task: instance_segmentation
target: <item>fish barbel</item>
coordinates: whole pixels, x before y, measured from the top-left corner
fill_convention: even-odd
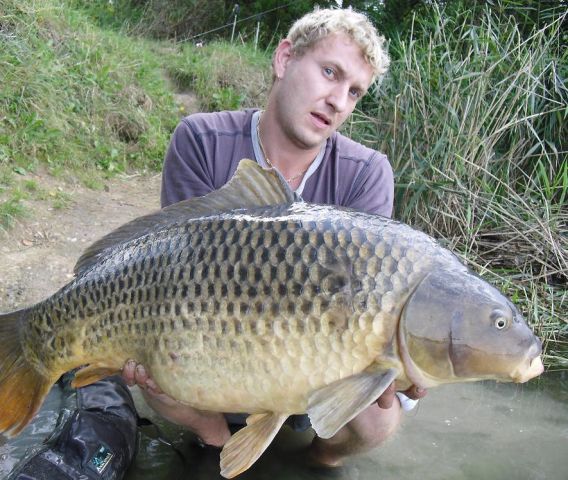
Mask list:
[[[201,410],[224,412],[250,412],[247,426],[231,437],[221,453],[221,473],[229,479],[247,469],[264,451],[289,415],[307,412],[318,436],[328,438],[378,398],[394,380],[401,391],[413,384],[426,388],[445,383],[492,379],[522,383],[542,373],[541,345],[513,304],[427,235],[387,218],[338,207],[300,202],[275,172],[261,169],[254,161],[243,160],[230,183],[216,192],[179,203],[129,223],[93,244],[77,262],[75,279],[52,296],[28,308],[0,316],[0,433],[17,434],[34,416],[54,382],[66,371],[83,366],[75,375],[74,386],[81,387],[120,370],[129,357],[145,365],[155,382],[171,397]]]

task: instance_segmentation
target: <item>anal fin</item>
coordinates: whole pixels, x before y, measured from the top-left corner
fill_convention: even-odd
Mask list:
[[[318,436],[322,438],[331,438],[341,428],[376,400],[394,380],[398,373],[396,369],[365,371],[335,382],[311,393],[308,400],[308,408],[307,412],[313,427]]]
[[[92,364],[78,370],[75,374],[75,376],[71,384],[73,388],[79,388],[88,385],[108,376],[118,374],[122,371],[118,368],[117,368],[99,364]]]
[[[23,359],[19,358],[9,366],[9,369],[0,371],[0,403],[1,407],[0,418],[0,433],[10,437],[14,436],[23,430],[36,414],[52,386],[57,379],[57,375],[50,378],[43,376]]]
[[[265,413],[252,415],[247,418],[247,426],[235,433],[225,445],[221,453],[221,475],[226,478],[232,478],[246,470],[256,461],[270,444],[289,415],[290,414]]]

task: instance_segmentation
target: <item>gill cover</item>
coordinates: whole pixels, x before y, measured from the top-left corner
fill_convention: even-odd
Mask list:
[[[466,270],[445,270],[440,268],[429,272],[412,293],[403,310],[400,327],[400,337],[401,353],[410,378],[417,384],[427,387],[444,383],[485,379],[494,379],[504,381],[525,381],[541,373],[538,367],[541,345],[513,304],[496,289],[480,278]]]

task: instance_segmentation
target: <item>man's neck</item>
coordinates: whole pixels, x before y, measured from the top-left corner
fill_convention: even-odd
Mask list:
[[[266,162],[274,167],[287,179],[293,179],[296,181],[288,182],[292,185],[301,183],[302,177],[301,172],[305,173],[321,150],[322,145],[309,149],[303,148],[297,145],[290,140],[280,126],[273,114],[269,106],[267,110],[261,113],[259,128],[259,141],[262,147]]]

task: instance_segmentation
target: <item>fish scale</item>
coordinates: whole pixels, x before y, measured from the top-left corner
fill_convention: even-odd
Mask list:
[[[348,223],[337,226],[329,222],[283,219],[286,211],[279,207],[262,210],[262,220],[244,222],[238,215],[233,220],[201,219],[186,227],[177,227],[168,232],[145,238],[148,249],[138,243],[129,247],[141,252],[151,252],[152,256],[143,258],[116,252],[101,263],[100,270],[107,271],[116,258],[130,257],[134,263],[127,270],[141,275],[133,290],[139,293],[139,310],[119,309],[120,315],[116,313],[120,299],[112,289],[114,282],[100,283],[97,291],[111,295],[110,308],[100,312],[92,330],[112,342],[114,324],[136,320],[133,334],[142,335],[159,333],[165,339],[157,345],[160,352],[149,358],[146,352],[130,350],[128,354],[144,362],[153,371],[155,362],[164,368],[172,368],[172,356],[160,351],[173,346],[167,335],[179,335],[179,328],[173,328],[168,315],[179,311],[188,332],[199,329],[204,335],[196,342],[189,333],[182,343],[189,352],[184,354],[194,363],[203,363],[205,357],[211,359],[228,348],[232,356],[242,356],[242,342],[227,343],[221,341],[222,336],[238,337],[244,333],[254,345],[250,350],[253,358],[246,373],[247,378],[254,378],[254,365],[259,358],[268,357],[284,383],[297,377],[298,369],[311,377],[307,381],[314,388],[329,379],[325,372],[330,368],[350,373],[357,369],[360,361],[371,362],[373,353],[368,353],[367,343],[373,327],[368,314],[362,319],[355,309],[350,323],[345,314],[346,306],[365,308],[369,290],[343,294],[346,271],[337,274],[325,267],[341,248],[339,237],[346,238],[346,230],[353,227]],[[330,351],[342,344],[342,333],[349,323],[362,329],[353,346],[356,351],[352,358],[361,359],[349,368],[348,356],[338,357],[341,365],[332,367],[329,362],[305,362],[278,373],[277,359],[287,355],[286,342],[274,340],[260,348],[254,337],[266,333],[267,328],[257,329],[258,323],[267,324],[264,312],[269,312],[275,339],[289,337],[288,342],[297,343],[303,334],[314,340],[304,351],[309,356],[318,351]],[[193,249],[173,256],[195,259],[190,268],[173,273],[175,269],[171,253],[172,243],[182,250]],[[361,241],[359,249],[345,248],[343,257],[356,261],[369,257],[369,243]],[[253,232],[258,232],[251,246],[238,258],[229,253],[235,245],[242,246],[253,239]],[[193,386],[186,381],[178,388],[186,393],[184,398],[173,392],[180,399],[191,403]],[[252,246],[256,247],[256,259],[268,258],[271,268],[265,268],[263,276],[259,274],[263,264],[255,264]],[[340,322],[325,312],[333,312],[335,303],[340,305]],[[102,343],[98,337],[83,344],[86,350]],[[237,326],[227,330],[226,323],[218,319],[225,315],[235,315],[227,320]],[[225,295],[221,295],[223,276],[230,277]],[[227,401],[224,393],[217,400],[205,399],[208,405]],[[220,245],[227,246],[227,255],[207,254],[212,251],[220,251]],[[224,392],[225,385],[212,385],[211,392]],[[250,379],[250,394],[259,395],[258,389]],[[171,241],[183,235],[189,235],[189,242]],[[172,296],[171,279],[176,278],[176,295]],[[355,275],[367,267],[354,263]],[[215,235],[221,228],[226,232],[234,232],[229,236]],[[261,293],[265,287],[272,289],[270,298]],[[119,274],[124,275],[125,267],[117,262]],[[305,403],[295,405],[295,412],[305,408]],[[174,352],[178,364],[184,353]],[[233,375],[232,383],[240,383],[243,379]],[[250,276],[258,283],[249,289]],[[351,233],[352,237],[364,237],[363,233]],[[332,230],[343,233],[324,236]],[[304,253],[298,262],[299,246]],[[220,376],[227,376],[224,364]],[[201,354],[195,343],[204,346]],[[155,268],[161,268],[159,278],[155,273]],[[336,337],[330,337],[330,332],[338,332]],[[154,318],[160,319],[158,329]],[[243,409],[242,402],[234,408]],[[374,292],[375,297],[382,292]]]
[[[385,314],[390,314],[395,306],[383,294],[398,292],[392,288],[398,279],[398,291],[404,290],[410,278],[397,275],[397,262],[390,254],[391,246],[383,240],[371,244],[363,231],[352,226],[348,219],[337,223],[315,219],[296,219],[289,207],[270,207],[261,210],[256,221],[244,220],[239,212],[232,218],[200,219],[136,241],[109,255],[95,269],[49,300],[53,307],[39,304],[37,311],[49,310],[48,318],[66,320],[57,313],[70,304],[69,311],[78,311],[68,319],[80,318],[90,326],[91,335],[83,341],[80,355],[99,357],[107,352],[118,332],[117,325],[136,335],[162,335],[159,350],[169,347],[168,335],[178,335],[180,329],[173,327],[172,318],[179,312],[183,321],[179,324],[189,332],[200,329],[205,336],[206,355],[212,358],[226,347],[217,336],[233,334],[221,326],[220,316],[235,315],[228,320],[237,324],[236,331],[259,335],[256,324],[267,321],[262,316],[264,312],[270,313],[275,339],[289,335],[292,342],[298,341],[300,335],[313,335],[325,330],[324,335],[316,335],[307,353],[311,355],[320,348],[328,351],[329,331],[337,331],[339,338],[333,338],[334,345],[341,344],[342,330],[336,329],[339,323],[359,329],[357,338],[367,338],[372,331],[372,318],[380,313],[381,303],[386,303]],[[160,353],[148,358],[148,353],[130,348],[127,354],[147,364],[151,371],[155,362],[167,368],[171,367],[171,356]],[[62,324],[54,328],[53,339],[64,348],[57,355],[58,359],[75,349],[68,346],[72,341]],[[357,291],[341,293],[351,274],[347,268],[353,269],[352,274],[366,281],[366,285],[359,282]],[[355,355],[370,363],[375,352],[368,352],[362,341],[355,341]],[[338,302],[342,323],[332,319],[333,327],[329,327],[328,313]],[[322,384],[310,364],[299,371],[310,373],[312,388]],[[274,357],[287,354],[285,343],[272,344]],[[86,309],[78,300],[84,288],[92,293]],[[183,384],[184,397],[175,397],[191,403],[192,386]],[[374,260],[370,272],[376,271],[375,278],[367,278],[370,255]],[[332,264],[337,258],[350,260],[349,266]],[[376,309],[363,317],[357,312],[366,310],[370,303]],[[176,268],[179,264],[174,259],[186,261],[185,268]],[[131,285],[131,289],[119,290],[118,284]],[[347,317],[344,311],[350,307],[355,310]],[[328,363],[318,367],[320,372],[329,367]],[[326,266],[341,268],[337,274]],[[193,345],[191,338],[186,338],[185,345]],[[306,405],[297,405],[295,410],[300,411]],[[221,392],[226,390],[222,387],[212,389]],[[264,294],[266,288],[270,290],[270,297]],[[104,351],[96,351],[103,344]]]
[[[225,187],[204,197],[188,200],[127,224],[94,243],[77,262],[75,279],[49,298],[27,309],[0,316],[0,432],[18,433],[30,420],[55,380],[67,370],[87,365],[76,373],[75,385],[82,386],[119,371],[128,358],[142,363],[162,390],[175,399],[201,410],[254,413],[250,424],[231,438],[221,453],[222,474],[231,477],[251,466],[288,415],[307,412],[317,434],[327,439],[379,397],[394,380],[401,390],[413,384],[427,388],[443,383],[489,379],[524,382],[542,372],[541,345],[512,304],[491,286],[467,270],[454,255],[426,235],[400,223],[379,216],[333,206],[315,205],[297,200],[275,172],[266,172],[253,162],[243,161],[234,177]]]

